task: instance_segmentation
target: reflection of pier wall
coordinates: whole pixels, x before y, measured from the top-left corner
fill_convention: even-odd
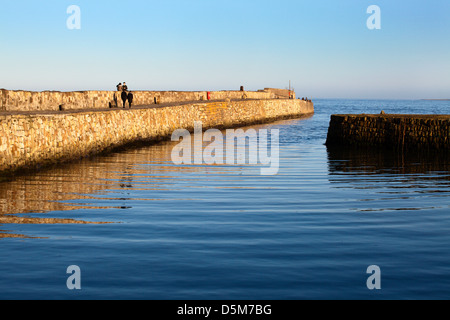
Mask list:
[[[450,172],[450,154],[447,152],[442,152],[434,150],[427,150],[423,152],[413,151],[410,152],[398,150],[384,150],[377,148],[363,148],[359,147],[341,148],[332,148],[328,147],[328,152],[329,166],[330,174],[339,174],[346,173],[364,175],[376,175],[385,172],[392,174],[411,175],[411,179],[417,174],[424,174],[436,172],[443,173],[439,175],[435,175],[434,179],[440,179],[449,180],[448,172]]]
[[[89,202],[90,198],[105,191],[122,188],[119,181],[126,180],[126,173],[131,172],[146,175],[154,174],[155,167],[148,166],[142,169],[133,166],[138,163],[148,163],[152,161],[170,161],[172,143],[163,143],[149,148],[129,150],[125,153],[111,154],[101,160],[101,165],[95,166],[92,159],[85,159],[65,165],[59,165],[31,175],[19,176],[10,181],[0,182],[0,224],[2,217],[4,220],[6,214],[60,211],[79,209],[77,205],[65,203],[75,199]],[[161,170],[179,171],[184,170],[175,166],[162,168],[156,173],[161,174]]]
[[[124,204],[126,200],[122,196],[128,188],[132,188],[148,191],[150,198],[153,190],[169,189],[173,187],[170,183],[166,185],[166,180],[171,181],[172,175],[184,172],[194,172],[202,169],[196,166],[164,166],[141,165],[154,162],[163,164],[170,161],[172,148],[177,142],[168,142],[144,148],[131,149],[121,153],[113,153],[106,156],[93,159],[85,159],[65,165],[59,165],[30,175],[18,176],[10,181],[0,182],[0,239],[6,237],[27,237],[16,233],[18,231],[4,231],[12,227],[2,225],[15,224],[104,224],[104,221],[86,221],[65,216],[61,214],[59,218],[51,218],[41,214],[38,218],[32,213],[43,213],[51,211],[64,211],[84,209],[128,209]],[[135,198],[133,200],[157,201],[161,199],[139,199]]]
[[[314,113],[314,107],[312,103],[299,100],[274,99],[270,100],[247,100],[241,101],[190,103],[167,107],[111,110],[86,112],[7,115],[0,115],[0,171],[16,171],[23,168],[28,168],[70,160],[110,150],[116,147],[138,142],[150,142],[168,138],[177,129],[192,129],[195,121],[203,121],[203,128],[223,128],[263,123],[282,118],[294,118]]]
[[[373,146],[391,148],[402,148],[406,149],[427,148],[445,150],[450,150],[450,115],[366,115],[332,115],[327,142],[327,146]]]

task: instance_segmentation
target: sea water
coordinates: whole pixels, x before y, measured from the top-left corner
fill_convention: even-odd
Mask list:
[[[324,145],[331,113],[396,113],[449,114],[450,101],[315,100],[315,116],[252,127],[257,129],[280,130],[280,161],[278,175],[263,176],[256,165],[175,165],[171,159],[174,141],[78,161],[0,183],[0,299],[252,299],[448,299],[450,295],[450,166],[446,155],[408,154],[376,150],[330,150]],[[381,290],[369,290],[367,268],[374,265],[380,268]],[[68,290],[68,266],[79,266],[81,290]]]

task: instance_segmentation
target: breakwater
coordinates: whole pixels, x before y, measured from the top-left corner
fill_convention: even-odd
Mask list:
[[[249,100],[228,100],[223,101],[183,103],[177,105],[128,109],[93,110],[72,112],[55,112],[14,114],[0,113],[0,172],[5,174],[52,164],[64,162],[111,150],[123,146],[141,142],[155,142],[170,138],[174,130],[183,128],[193,130],[195,121],[202,121],[204,129],[213,128],[225,128],[263,123],[279,119],[294,118],[314,114],[314,103],[299,100],[281,99]]]
[[[387,148],[394,149],[419,149],[450,150],[450,115],[390,115],[386,114],[374,115],[363,115],[332,115],[326,144],[330,147],[351,146],[366,146]]]

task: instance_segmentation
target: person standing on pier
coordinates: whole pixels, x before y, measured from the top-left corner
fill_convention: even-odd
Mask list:
[[[128,98],[127,92],[126,91],[122,91],[121,96],[123,103],[123,108],[127,107],[126,106],[126,102]]]
[[[127,96],[127,97],[129,104],[129,108],[131,109],[133,101],[134,96],[133,95],[131,91],[130,91]]]

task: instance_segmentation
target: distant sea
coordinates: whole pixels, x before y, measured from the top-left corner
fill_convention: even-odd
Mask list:
[[[242,165],[236,166],[174,165],[170,157],[174,143],[170,142],[83,160],[0,183],[0,299],[252,299],[296,300],[301,299],[448,299],[450,295],[450,164],[446,155],[402,154],[387,151],[329,150],[324,146],[331,113],[387,113],[450,114],[450,101],[388,100],[331,100],[315,100],[316,114],[311,118],[283,121],[253,128],[280,129],[280,170],[277,176],[261,176],[257,166]],[[67,266],[80,266],[82,290],[67,290]],[[368,290],[367,285],[367,267],[375,264],[381,269],[381,290]]]

